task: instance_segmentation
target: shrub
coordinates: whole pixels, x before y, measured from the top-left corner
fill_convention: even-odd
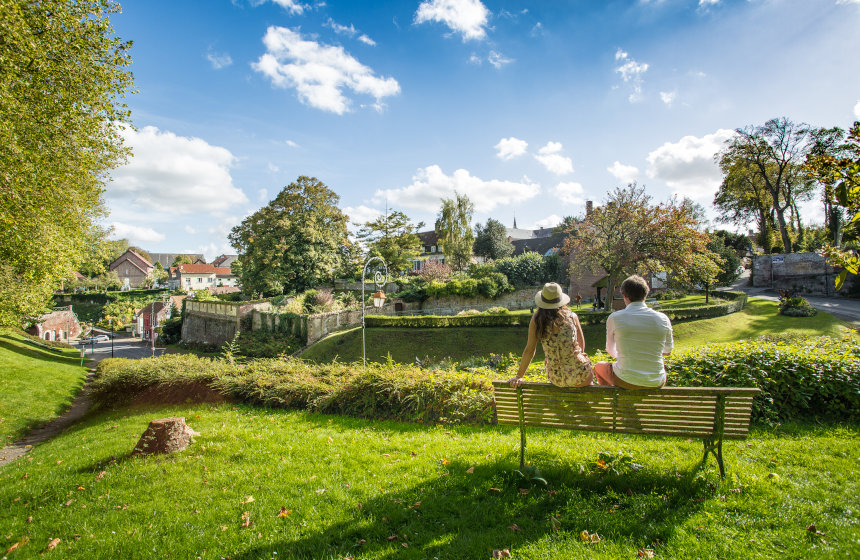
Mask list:
[[[426,282],[429,282],[433,280],[446,281],[451,277],[452,272],[452,268],[446,264],[436,261],[430,260],[426,260],[422,269],[418,272],[418,276]]]
[[[534,286],[542,284],[545,280],[546,274],[544,259],[540,254],[533,252],[527,252],[515,257],[510,257],[496,261],[495,266],[496,271],[504,274],[515,287]]]
[[[668,289],[664,290],[653,292],[653,296],[656,300],[660,301],[676,299],[680,299],[686,296],[688,294],[682,290],[672,289]]]
[[[511,313],[506,307],[495,306],[490,308],[485,311],[486,314],[491,315],[506,315]]]
[[[173,316],[162,323],[160,338],[161,342],[166,345],[178,343],[181,339],[182,322],[182,318],[178,313]]]
[[[456,315],[461,316],[465,316],[478,315],[482,312],[476,309],[470,309],[468,310],[463,310],[461,311]]]
[[[274,358],[283,355],[289,355],[295,352],[302,347],[300,340],[293,336],[284,333],[257,331],[242,331],[237,340],[237,347],[235,351],[237,355],[250,358]]]
[[[763,390],[754,400],[753,419],[775,422],[807,417],[838,419],[856,418],[860,412],[860,348],[854,335],[839,339],[824,337],[796,337],[782,336],[711,345],[669,357],[666,362],[670,385],[689,386],[755,386]]]
[[[779,308],[779,313],[783,315],[795,317],[808,317],[816,315],[818,311],[808,301],[801,297],[795,296],[797,297],[784,297],[780,299]]]

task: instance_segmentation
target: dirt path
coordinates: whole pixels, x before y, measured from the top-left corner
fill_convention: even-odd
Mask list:
[[[35,430],[23,438],[10,445],[0,449],[0,467],[4,466],[23,456],[36,445],[57,435],[70,425],[82,418],[89,409],[91,404],[89,393],[90,383],[95,373],[95,369],[90,369],[81,392],[74,400],[69,410],[44,426]]]

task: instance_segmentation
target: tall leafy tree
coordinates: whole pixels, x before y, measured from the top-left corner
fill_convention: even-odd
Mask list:
[[[455,192],[453,199],[442,199],[442,205],[435,224],[435,230],[441,242],[446,261],[456,270],[463,270],[470,262],[474,240],[474,234],[472,229],[471,222],[474,211],[474,205],[466,195],[460,195]]]
[[[300,175],[296,181],[283,188],[275,199],[234,227],[229,235],[229,240],[238,253],[241,265],[243,289],[250,293],[271,295],[304,291],[332,278],[341,265],[341,247],[348,242],[347,227],[347,216],[338,208],[339,196],[317,179]]]
[[[735,206],[767,203],[765,208],[771,209],[786,253],[792,250],[791,229],[803,236],[798,203],[811,198],[814,192],[815,185],[803,168],[806,156],[812,145],[813,138],[809,125],[795,123],[784,117],[770,120],[763,125],[740,128],[717,157],[724,174],[723,184],[731,183],[734,188],[727,196],[735,197]],[[725,200],[722,204],[728,204],[732,200]]]
[[[379,256],[386,262],[389,272],[395,274],[408,271],[412,266],[411,261],[421,253],[421,243],[415,232],[423,226],[423,222],[414,225],[405,213],[398,211],[392,211],[380,216],[376,219],[365,223],[357,233],[357,238],[367,245],[369,256]]]
[[[129,113],[122,99],[131,86],[129,45],[115,36],[108,17],[121,8],[111,0],[0,0],[0,173],[0,288],[0,324],[19,324],[24,317],[37,315],[45,308],[55,287],[86,259],[94,226],[104,214],[102,195],[108,170],[126,161],[118,126],[129,121]]]
[[[825,186],[825,196],[831,203],[844,209],[850,216],[847,226],[855,236],[860,224],[860,121],[855,121],[845,141],[835,153],[815,154],[807,160],[807,168],[812,176]],[[836,280],[836,289],[841,288],[849,271],[855,274],[860,273],[860,255],[855,251],[828,245],[823,252],[832,263],[844,269]]]
[[[489,259],[496,260],[511,256],[515,248],[508,238],[507,229],[502,223],[489,217],[485,225],[477,224],[475,227],[475,239],[473,249],[475,255],[482,256]]]
[[[193,264],[193,259],[190,255],[186,254],[179,254],[175,256],[171,266],[178,266],[184,264]]]
[[[562,249],[562,253],[569,257],[572,271],[604,272],[607,276],[608,294],[613,294],[623,275],[634,273],[651,273],[665,271],[682,283],[695,283],[694,273],[703,265],[702,255],[713,261],[717,258],[707,249],[708,235],[697,228],[696,207],[687,200],[679,202],[675,199],[654,205],[643,187],[632,184],[624,188],[620,187],[609,193],[603,205],[597,207],[573,228]]]

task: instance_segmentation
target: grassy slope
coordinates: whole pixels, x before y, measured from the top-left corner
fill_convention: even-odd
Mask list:
[[[491,353],[508,353],[521,354],[527,338],[527,328],[473,328],[405,329],[373,328],[366,331],[368,360],[384,361],[389,351],[395,362],[412,362],[417,358],[429,357],[431,362],[450,357],[458,361],[475,355],[485,356]],[[692,348],[711,342],[726,342],[756,337],[766,334],[790,333],[820,335],[839,335],[847,331],[844,323],[826,312],[810,318],[787,317],[777,314],[777,303],[753,297],[742,311],[728,316],[694,321],[678,322],[673,326],[677,351]],[[353,329],[334,334],[315,345],[302,355],[304,359],[321,362],[330,361],[335,357],[342,362],[361,360],[361,329]],[[605,325],[584,325],[586,351],[590,354],[605,347]],[[539,346],[537,361],[544,360]]]
[[[18,438],[31,428],[49,421],[69,406],[81,387],[88,369],[80,366],[80,355],[77,350],[67,349],[57,352],[43,348],[11,330],[0,330],[0,418],[0,446]]]
[[[636,558],[639,548],[654,547],[657,558],[856,558],[860,553],[860,513],[852,496],[860,495],[860,480],[854,475],[860,451],[859,427],[786,426],[780,434],[754,429],[749,440],[727,442],[724,447],[729,477],[721,482],[712,458],[703,469],[696,468],[702,452],[700,441],[531,430],[527,457],[538,465],[550,486],[530,485],[513,472],[518,462],[518,431],[509,427],[432,427],[239,407],[200,405],[127,409],[99,414],[32,451],[27,458],[0,469],[0,552],[28,538],[10,558],[36,558],[54,538],[62,539],[52,554],[59,558],[270,558],[461,559],[490,558],[493,549],[510,548],[514,558]],[[151,418],[182,415],[200,434],[188,450],[167,457],[131,458],[130,452]],[[590,473],[599,451],[628,452],[644,469],[621,476]],[[581,531],[600,534],[601,543],[589,545],[579,541]],[[243,527],[243,512],[248,512],[249,527]],[[813,523],[822,536],[806,530]]]

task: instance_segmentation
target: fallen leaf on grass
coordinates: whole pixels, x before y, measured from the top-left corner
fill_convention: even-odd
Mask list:
[[[401,546],[404,548],[408,548],[408,544],[404,542],[405,543],[401,543]]]
[[[252,524],[252,522],[250,518],[250,514],[248,511],[244,511],[241,518],[242,520],[242,524],[240,525],[244,528],[250,527]]]
[[[27,521],[28,525],[29,524],[33,522],[33,518],[32,516],[28,516]]]
[[[654,552],[652,549],[648,548],[642,548],[638,550],[638,556],[644,558],[654,558]]]
[[[69,499],[69,500],[65,502],[64,506],[67,507],[71,505],[74,501],[73,499]]]
[[[357,545],[363,545],[367,543],[366,539],[361,539],[357,541]]]
[[[56,546],[60,544],[61,540],[60,538],[53,538],[49,543],[46,548],[47,552],[52,550],[57,547]]]
[[[29,542],[29,537],[25,537],[16,543],[15,543],[8,548],[6,552],[7,555],[25,545]]]
[[[254,502],[256,500],[252,497],[254,496],[247,496],[243,497],[242,503],[245,504]]]
[[[505,549],[499,550],[497,549],[493,551],[493,559],[497,559],[510,558],[511,556],[509,549]]]
[[[521,531],[521,529],[517,524],[513,524],[509,526],[508,525],[508,529],[512,531]]]
[[[78,486],[77,489],[79,491],[81,491],[85,489],[85,487],[81,485],[82,486]]]
[[[387,538],[388,541],[393,541],[398,539],[398,537],[396,534],[388,537]]]
[[[529,489],[521,488],[519,488],[519,493],[522,495],[526,495],[529,493]]]
[[[471,467],[465,471],[468,474],[473,474],[474,472],[474,467]]]
[[[502,492],[502,490],[498,488],[492,487],[489,490],[489,491],[494,492]]]
[[[441,460],[441,464],[444,466],[450,465],[452,463],[446,458],[442,458]]]
[[[285,518],[289,516],[292,512],[293,511],[286,508],[287,507],[282,506],[278,515],[279,518]]]

